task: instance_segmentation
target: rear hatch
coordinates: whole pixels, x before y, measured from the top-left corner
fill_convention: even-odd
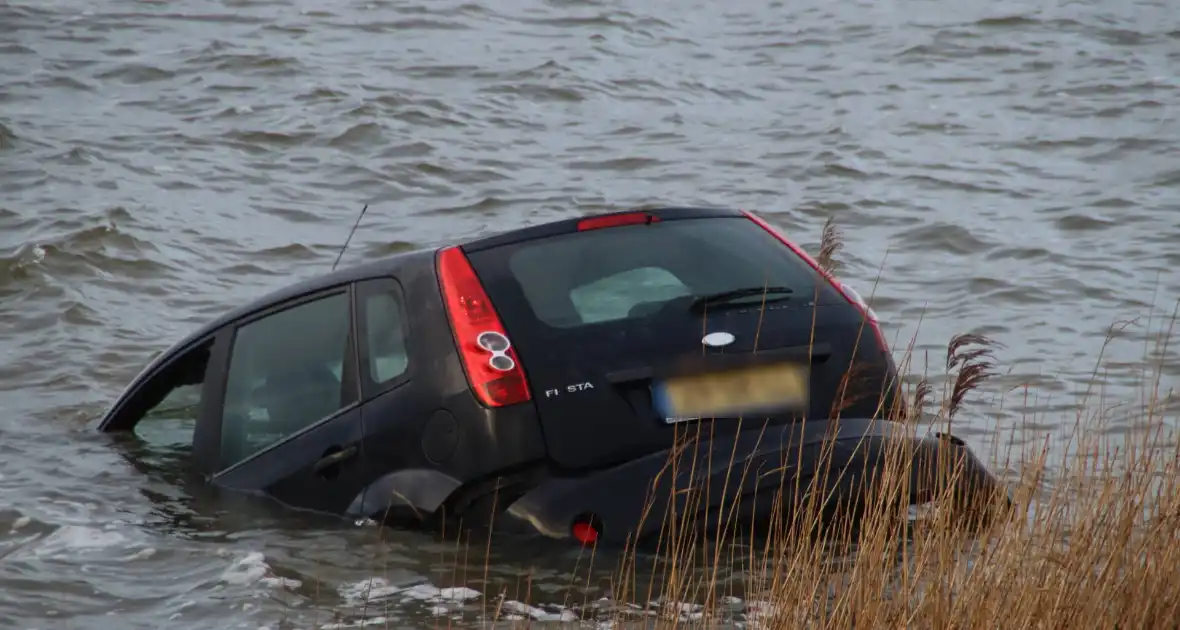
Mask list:
[[[827,418],[857,343],[862,347],[876,343],[859,311],[795,252],[741,213],[664,213],[637,222],[635,214],[607,216],[526,231],[463,248],[501,317],[528,377],[550,458],[562,468],[602,467],[669,446],[678,426],[683,436],[685,423],[712,422],[711,432],[735,431],[737,416],[753,419]],[[787,361],[809,367],[803,385],[810,395],[806,408],[769,410],[762,414],[718,414],[707,419],[666,417],[659,404],[660,385],[666,377],[727,368],[736,363]],[[708,334],[729,344],[711,347],[702,342]]]

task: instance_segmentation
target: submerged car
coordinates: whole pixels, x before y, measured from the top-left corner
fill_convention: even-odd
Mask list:
[[[234,490],[260,492],[293,507],[392,524],[431,525],[450,519],[585,543],[643,539],[659,530],[662,518],[642,518],[652,501],[669,498],[685,472],[664,473],[672,452],[695,461],[693,476],[717,489],[694,509],[701,518],[735,502],[744,521],[769,518],[773,496],[764,489],[783,475],[740,474],[739,468],[782,469],[785,456],[815,460],[825,443],[848,465],[893,440],[910,439],[918,451],[954,450],[968,462],[970,483],[995,484],[967,447],[957,439],[900,437],[888,416],[904,406],[896,367],[876,316],[854,289],[838,281],[763,219],[747,211],[703,208],[663,208],[594,215],[527,227],[455,245],[404,253],[296,283],[223,315],[161,353],[136,377],[99,422],[101,432],[128,432],[183,387],[196,392],[192,447],[194,465],[212,484]],[[686,450],[673,443],[695,429],[701,437]],[[800,465],[791,477],[808,478],[815,473]]]

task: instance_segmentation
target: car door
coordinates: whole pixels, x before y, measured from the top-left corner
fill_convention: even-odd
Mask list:
[[[237,325],[229,348],[220,405],[217,469],[213,483],[232,489],[263,492],[292,507],[341,514],[363,486],[361,449],[364,433],[359,401],[352,285],[343,285],[285,303]]]

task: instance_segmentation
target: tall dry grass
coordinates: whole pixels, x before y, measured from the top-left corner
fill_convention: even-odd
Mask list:
[[[985,460],[996,472],[1012,471],[1005,484],[1013,500],[963,502],[950,482],[920,510],[911,509],[906,496],[916,462],[902,446],[890,453],[868,492],[870,498],[858,523],[843,519],[822,529],[810,527],[821,519],[816,492],[804,495],[804,508],[760,542],[737,544],[740,531],[708,535],[694,530],[694,521],[668,516],[660,547],[671,559],[645,584],[634,583],[635,554],[618,571],[616,597],[622,601],[694,602],[700,606],[688,617],[671,608],[645,627],[715,627],[732,618],[726,591],[715,582],[718,567],[740,565],[745,571],[742,596],[762,602],[746,621],[768,628],[914,627],[921,628],[1180,628],[1180,452],[1173,432],[1177,413],[1164,414],[1169,396],[1152,387],[1136,427],[1114,427],[1100,407],[1081,410],[1074,425],[1073,444],[1059,460],[1050,460],[1048,444]],[[946,397],[937,404],[933,420],[910,414],[905,425],[913,436],[951,429],[955,409],[982,379],[961,376],[986,360],[986,339],[970,338],[983,353],[959,362]],[[792,488],[782,489],[784,506],[800,494]],[[1015,435],[996,435],[996,442],[1021,443]],[[625,627],[632,619],[623,615],[614,621]],[[938,466],[953,469],[953,462],[942,461]]]

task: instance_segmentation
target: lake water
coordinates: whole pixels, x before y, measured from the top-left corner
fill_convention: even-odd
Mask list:
[[[579,213],[650,203],[726,205],[755,209],[814,251],[825,219],[833,215],[848,236],[840,274],[872,299],[901,351],[916,333],[918,362],[938,373],[951,334],[982,331],[1006,345],[997,354],[1002,374],[965,414],[957,431],[982,450],[996,423],[1033,417],[1028,439],[1058,440],[1073,422],[1075,394],[1087,385],[1110,324],[1139,317],[1104,353],[1102,394],[1109,401],[1140,401],[1144,359],[1162,365],[1161,391],[1180,380],[1178,355],[1152,356],[1151,343],[1180,297],[1180,17],[1173,2],[892,0],[874,2],[487,0],[477,2],[0,0],[0,546],[0,628],[312,628],[316,623],[423,625],[472,622],[485,605],[549,621],[572,615],[560,606],[596,600],[608,570],[587,577],[584,558],[496,548],[485,572],[482,545],[473,542],[468,559],[428,537],[341,525],[208,495],[182,481],[175,451],[136,453],[92,433],[91,422],[155,351],[241,299],[330,267],[362,205],[371,207],[342,264]],[[1116,412],[1116,430],[1134,430],[1134,405]],[[540,610],[512,603],[523,599],[552,605]]]

